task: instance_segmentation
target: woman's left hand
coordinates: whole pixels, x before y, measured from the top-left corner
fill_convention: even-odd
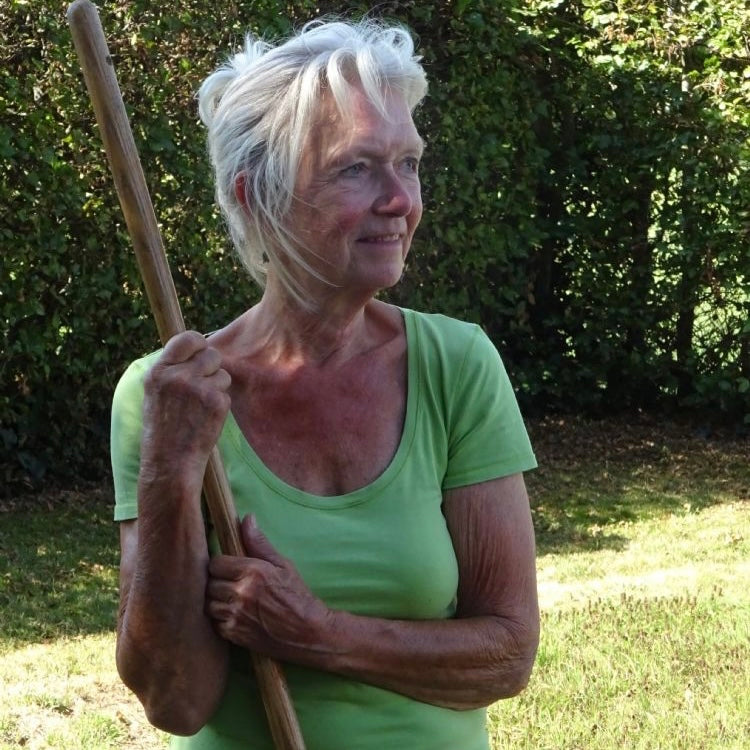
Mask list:
[[[206,610],[224,639],[277,659],[328,672],[399,693],[425,703],[457,710],[476,709],[517,694],[528,684],[539,640],[539,615],[536,587],[534,533],[528,497],[521,473],[445,491],[443,509],[459,568],[458,606],[455,618],[432,620],[397,620],[366,616],[327,608],[308,588],[290,561],[280,555],[248,518],[241,524],[248,558],[219,556],[210,562]]]
[[[297,660],[304,652],[320,649],[332,613],[307,587],[291,561],[279,554],[255,523],[253,517],[247,516],[240,525],[247,557],[220,555],[211,559],[209,565],[209,579],[206,591],[206,612],[213,620],[218,633],[227,640],[241,647],[282,660]]]

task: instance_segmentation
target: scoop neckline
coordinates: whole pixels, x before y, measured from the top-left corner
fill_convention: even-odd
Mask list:
[[[349,507],[363,503],[376,495],[388,486],[402,470],[414,438],[419,395],[418,348],[417,331],[411,311],[404,308],[399,308],[404,321],[407,353],[407,383],[406,410],[401,438],[393,458],[380,475],[370,483],[348,493],[340,495],[318,495],[306,492],[286,482],[267,467],[244,436],[231,411],[229,412],[225,426],[237,455],[269,489],[296,504],[322,509],[333,509]]]

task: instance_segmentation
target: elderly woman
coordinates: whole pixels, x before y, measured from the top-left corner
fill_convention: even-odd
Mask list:
[[[522,473],[536,462],[500,357],[478,326],[393,306],[375,296],[398,281],[421,214],[419,167],[423,144],[411,116],[427,88],[409,33],[370,21],[314,23],[275,48],[249,37],[244,51],[208,78],[200,90],[200,112],[208,133],[219,201],[239,252],[264,289],[261,301],[209,338],[192,331],[175,337],[163,349],[132,364],[118,386],[113,403],[112,454],[122,551],[117,663],[124,682],[138,695],[152,723],[173,734],[173,748],[258,749],[272,746],[246,654],[248,648],[282,661],[308,750],[486,750],[485,706],[523,690],[530,676],[538,640],[534,539]],[[218,555],[202,514],[201,485],[209,451],[218,443],[240,515],[247,558]]]

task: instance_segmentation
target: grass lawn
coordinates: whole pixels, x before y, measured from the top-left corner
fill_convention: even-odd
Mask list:
[[[590,750],[609,748],[715,750],[750,748],[750,447],[747,441],[701,437],[676,425],[547,421],[531,428],[541,468],[528,476],[539,549],[539,587],[543,613],[543,634],[535,672],[525,693],[490,708],[492,750]],[[113,625],[117,602],[117,532],[110,520],[109,489],[95,489],[89,492],[53,492],[4,504],[0,514],[0,750],[23,747],[98,750],[108,748],[153,749],[163,747],[166,739],[147,725],[138,706],[120,684],[113,666]]]

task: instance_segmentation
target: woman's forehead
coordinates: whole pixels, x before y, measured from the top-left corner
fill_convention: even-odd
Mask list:
[[[415,126],[405,97],[397,92],[386,94],[383,101],[383,110],[368,98],[360,88],[353,88],[347,111],[341,112],[330,94],[326,97],[327,101],[321,103],[321,110],[312,129],[309,145],[328,157],[335,158],[337,154],[353,149],[370,149],[375,152],[387,150],[392,147],[422,150],[423,142]]]

